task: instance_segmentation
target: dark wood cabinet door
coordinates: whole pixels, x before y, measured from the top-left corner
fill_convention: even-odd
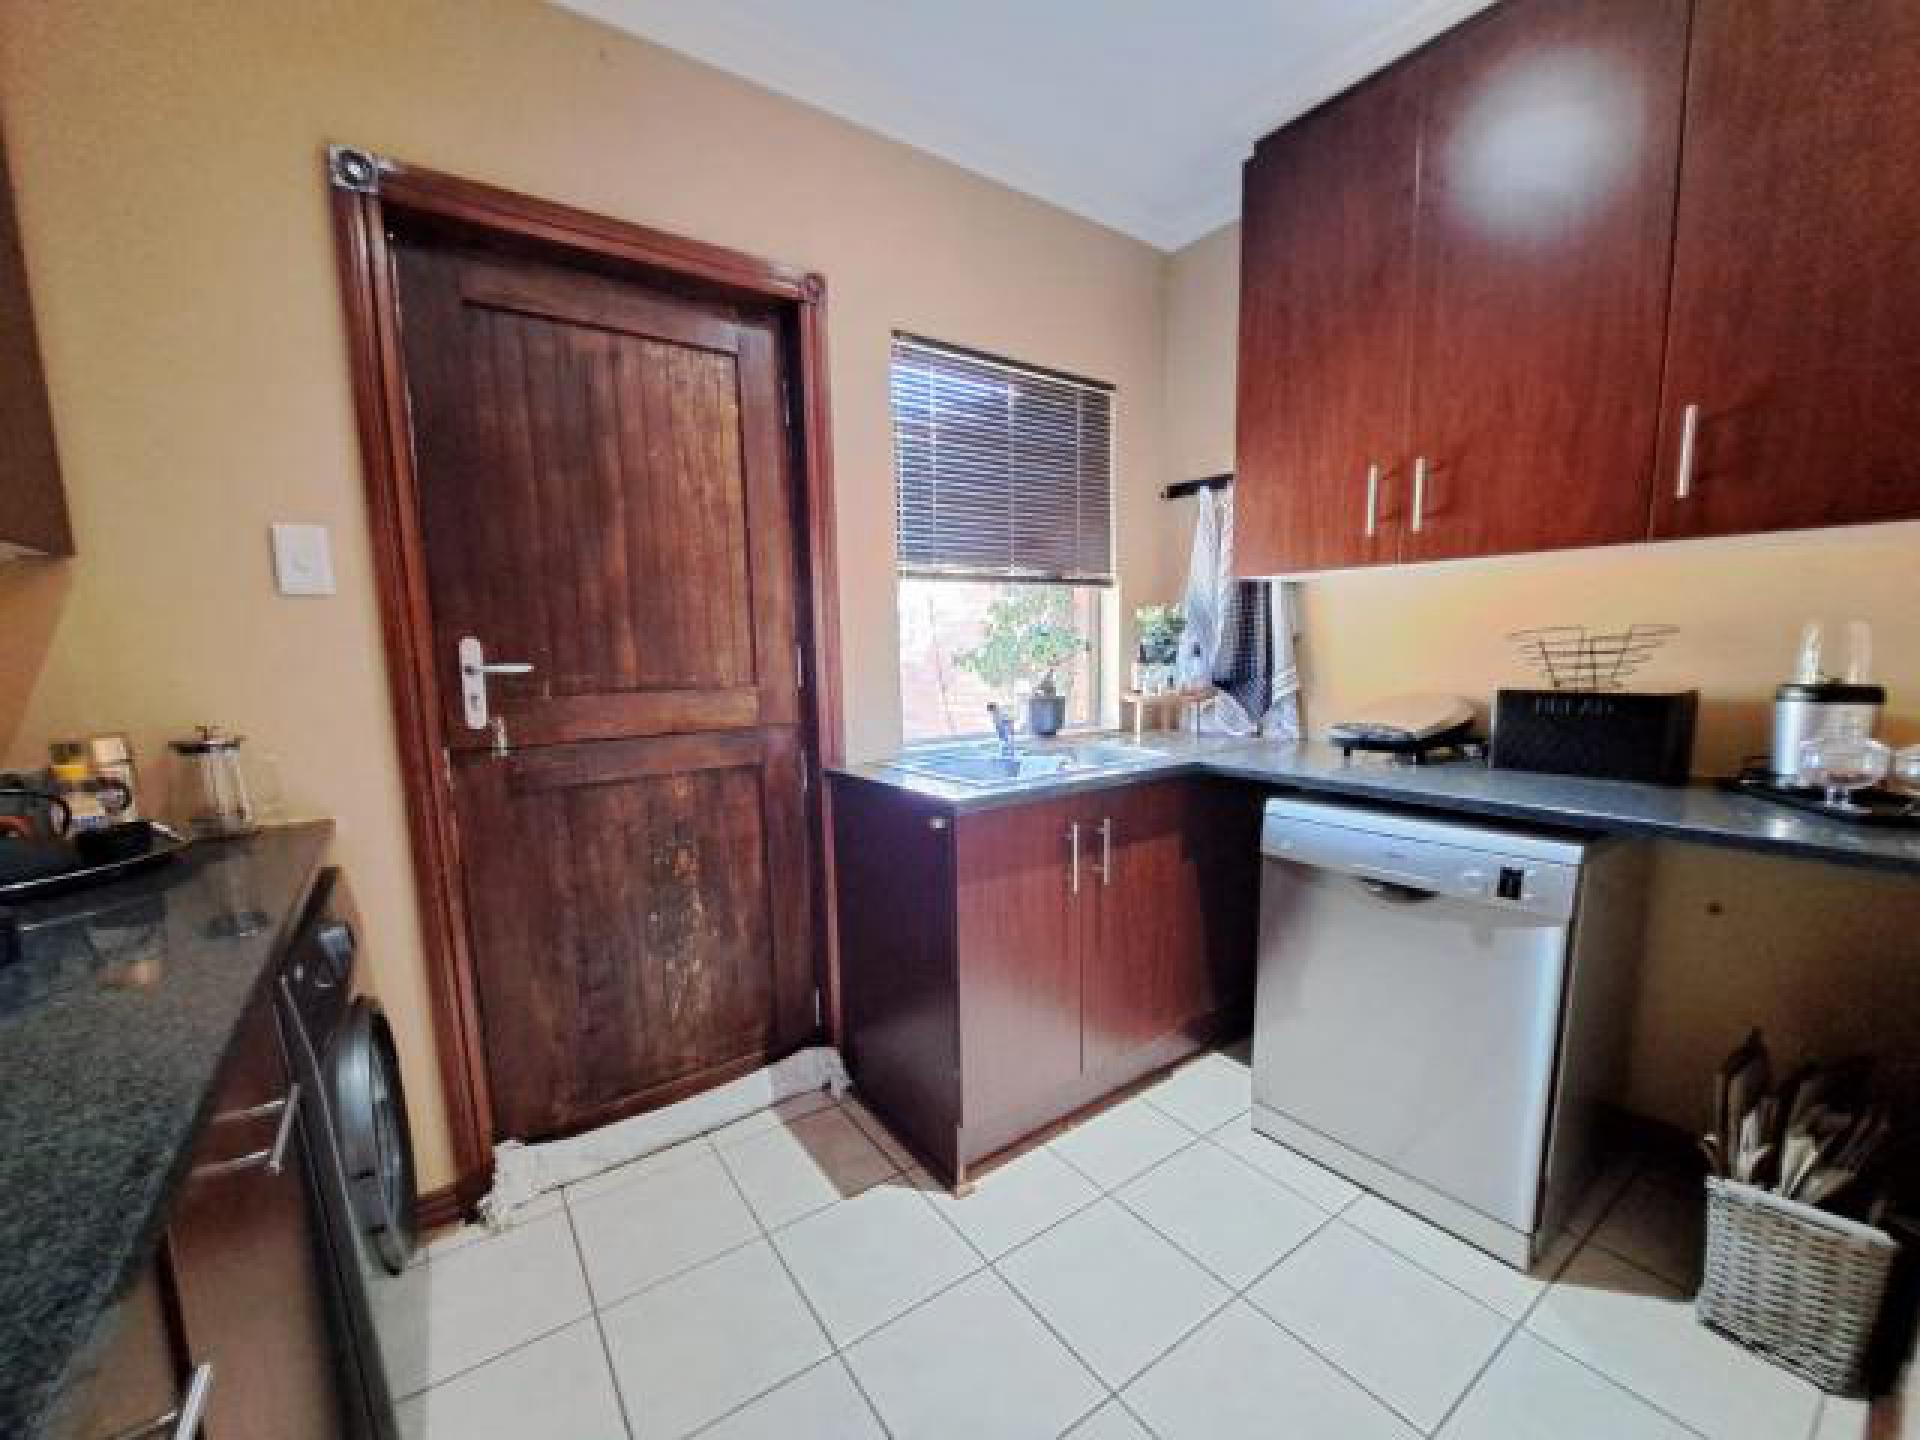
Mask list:
[[[344,1431],[321,1271],[320,1230],[308,1184],[302,1111],[297,1103],[278,1168],[269,1163],[286,1116],[279,1104],[292,1094],[268,993],[264,991],[244,1022],[171,1217],[167,1240],[189,1362],[213,1367],[204,1431],[209,1440],[336,1440]]]
[[[1655,449],[1685,68],[1689,0],[1509,0],[1418,56],[1408,67],[1423,96],[1412,354],[1411,446],[1418,471],[1401,549],[1406,560],[1489,554],[1637,540],[1645,536]]]
[[[1358,565],[1394,559],[1404,510],[1409,316],[1419,100],[1404,71],[1395,69],[1261,142],[1244,173],[1236,464],[1235,570],[1246,577]]]
[[[180,1405],[188,1371],[183,1359],[164,1254],[159,1254],[140,1273],[134,1284],[103,1320],[84,1378],[68,1393],[52,1425],[49,1440],[93,1440],[164,1433],[157,1422]]]
[[[1912,157],[1920,126],[1920,7],[1907,0],[1697,0],[1693,28],[1659,467],[1651,521],[1655,536],[1702,535],[1920,516],[1920,172]]]
[[[813,1030],[813,971],[799,749],[793,728],[537,747],[501,756],[467,754],[456,761],[455,784],[467,854],[467,897],[497,1134],[539,1138],[584,1128],[724,1082],[803,1042]]]
[[[1175,779],[1105,792],[1094,801],[1096,921],[1084,950],[1084,1069],[1096,1074],[1162,1037],[1190,1028],[1243,1002],[1251,989],[1255,830],[1247,821],[1252,801],[1237,789]]]
[[[1014,806],[956,817],[956,931],[959,978],[963,1124],[971,1126],[992,1117],[1024,1109],[1072,1086],[1081,1073],[1081,934],[1084,914],[1093,897],[1093,836],[1085,822],[1084,805],[1069,801]]]

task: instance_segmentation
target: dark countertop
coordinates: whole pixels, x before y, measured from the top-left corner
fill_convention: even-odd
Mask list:
[[[333,833],[329,821],[273,828],[241,841],[202,843],[160,868],[99,889],[18,908],[20,952],[0,951],[0,1256],[0,1436],[39,1434],[66,1388],[86,1369],[97,1325],[152,1252],[238,1026],[311,887]],[[261,911],[266,921],[246,936],[221,938],[213,921],[238,909]]]
[[[1348,762],[1331,746],[1150,733],[1141,742],[1142,764],[1121,770],[985,788],[951,783],[873,763],[837,768],[836,774],[894,788],[957,814],[1134,783],[1140,779],[1181,774],[1215,774],[1284,789],[1556,827],[1589,833],[1647,836],[1873,868],[1920,873],[1920,830],[1854,825],[1703,783],[1674,787],[1490,769],[1484,762],[1458,762],[1415,767],[1361,755]]]

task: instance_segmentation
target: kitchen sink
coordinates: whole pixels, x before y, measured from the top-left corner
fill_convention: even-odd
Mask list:
[[[1091,774],[1148,763],[1158,758],[1153,752],[1128,745],[1094,742],[1035,750],[1022,750],[1010,756],[1003,754],[997,745],[978,745],[911,752],[888,762],[891,768],[967,785],[986,787],[1033,782],[1070,775]]]

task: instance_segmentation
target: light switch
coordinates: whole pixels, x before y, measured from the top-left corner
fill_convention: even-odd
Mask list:
[[[324,525],[300,523],[274,523],[270,526],[277,588],[283,596],[322,596],[336,593],[330,554],[329,533]]]

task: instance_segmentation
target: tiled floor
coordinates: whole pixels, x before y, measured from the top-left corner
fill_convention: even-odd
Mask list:
[[[1663,1175],[1616,1164],[1536,1276],[1520,1275],[1251,1131],[1245,1063],[1216,1053],[993,1173],[965,1200],[935,1188],[862,1106],[811,1096],[569,1189],[502,1237],[468,1230],[437,1240],[409,1280],[429,1340],[397,1367],[409,1437],[833,1440],[1074,1436],[1074,1440],[1435,1437],[1450,1440],[1854,1440],[1868,1433],[1864,1406],[1836,1403],[1697,1326],[1682,1295],[1697,1261],[1699,1204]]]

